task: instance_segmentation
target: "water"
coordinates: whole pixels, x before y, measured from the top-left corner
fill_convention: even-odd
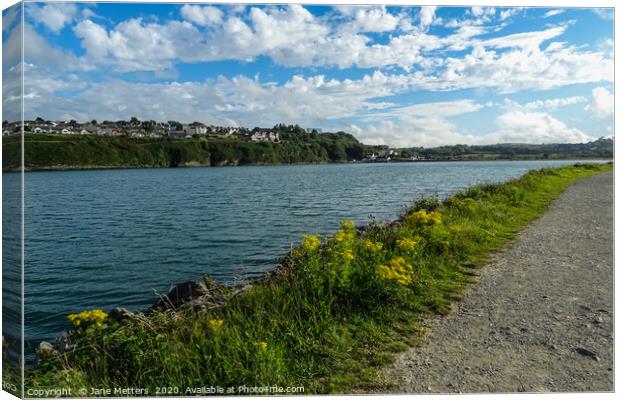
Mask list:
[[[496,161],[492,162],[453,162],[239,167],[235,168],[147,169],[50,172],[26,172],[25,310],[27,347],[31,350],[42,340],[53,340],[66,330],[66,314],[92,308],[108,310],[116,306],[138,309],[151,305],[160,293],[166,294],[171,284],[200,277],[205,272],[219,280],[230,282],[238,275],[255,276],[275,266],[277,257],[288,251],[304,232],[325,234],[334,232],[342,218],[365,223],[371,214],[379,220],[395,218],[406,204],[421,196],[436,195],[442,197],[480,182],[503,181],[521,175],[530,169],[574,163],[570,161]],[[6,192],[17,185],[19,174],[4,173],[2,189]]]

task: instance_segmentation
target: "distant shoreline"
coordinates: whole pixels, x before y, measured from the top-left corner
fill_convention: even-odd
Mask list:
[[[72,171],[111,170],[159,169],[181,169],[204,168],[254,167],[255,166],[284,166],[307,165],[370,164],[414,163],[460,162],[485,162],[508,161],[591,161],[597,160],[606,161],[613,161],[613,157],[609,158],[601,157],[578,157],[556,158],[525,158],[518,158],[470,159],[444,159],[422,160],[402,160],[378,161],[343,161],[339,162],[293,163],[263,163],[219,165],[191,165],[169,166],[103,166],[99,165],[95,166],[78,166],[62,165],[46,167],[30,168],[25,168],[24,172],[49,172]],[[8,168],[1,171],[4,173],[17,173],[21,172],[21,168]]]

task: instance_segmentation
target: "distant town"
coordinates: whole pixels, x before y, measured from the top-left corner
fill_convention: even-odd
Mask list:
[[[152,120],[142,121],[134,116],[130,120],[77,122],[76,120],[52,121],[39,118],[23,121],[29,152],[28,167],[44,169],[59,167],[119,166],[126,167],[202,165],[218,166],[225,165],[346,162],[385,162],[534,159],[613,158],[614,138],[602,137],[588,143],[549,143],[545,144],[505,143],[478,145],[457,144],[426,148],[419,146],[396,148],[385,145],[366,145],[347,132],[324,132],[316,128],[303,128],[298,125],[277,124],[271,128],[206,125],[200,122],[182,123],[177,121],[157,122]],[[21,121],[15,122],[4,121],[2,125],[3,133],[3,170],[16,170],[21,166],[20,143]],[[48,139],[40,140],[39,135]]]
[[[188,139],[200,136],[215,135],[225,137],[236,137],[255,142],[280,142],[280,130],[299,129],[309,133],[319,133],[321,129],[306,129],[293,125],[278,124],[273,128],[262,128],[256,127],[252,129],[241,127],[232,127],[209,125],[199,122],[194,122],[187,124],[175,121],[157,122],[152,120],[142,121],[133,116],[130,120],[106,121],[98,122],[94,120],[85,123],[81,123],[74,120],[58,121],[45,120],[40,118],[24,121],[24,131],[36,134],[81,135],[118,136],[134,138],[162,138],[166,137],[178,139]],[[2,125],[3,137],[19,133],[21,129],[21,123],[4,121]]]

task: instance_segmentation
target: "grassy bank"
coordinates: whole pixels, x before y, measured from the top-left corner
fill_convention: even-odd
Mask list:
[[[361,230],[344,220],[339,230],[331,237],[304,236],[299,246],[282,259],[278,272],[221,306],[207,311],[159,312],[118,323],[96,311],[70,317],[75,329],[71,334],[78,345],[73,352],[50,357],[26,374],[26,387],[37,389],[71,387],[77,396],[79,388],[149,388],[149,395],[158,394],[158,388],[166,387],[165,395],[193,395],[186,388],[217,386],[224,388],[244,386],[303,386],[306,393],[337,393],[378,389],[377,366],[390,362],[395,352],[414,344],[422,330],[420,321],[427,312],[448,313],[452,302],[459,299],[464,288],[475,281],[476,270],[489,256],[517,234],[521,228],[540,215],[565,188],[579,179],[612,169],[612,164],[582,165],[534,171],[507,183],[476,186],[440,202],[435,199],[419,199],[395,223],[387,224],[372,221]],[[232,293],[230,288],[214,287],[213,291],[226,295]]]

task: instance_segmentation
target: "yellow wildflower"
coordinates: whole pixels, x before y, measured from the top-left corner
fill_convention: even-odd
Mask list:
[[[221,319],[210,319],[208,322],[209,328],[214,331],[217,331],[223,324],[223,320]]]
[[[420,210],[406,216],[405,222],[411,225],[433,225],[441,223],[441,214],[437,211],[433,211],[428,213],[424,210]]]
[[[343,230],[339,230],[334,237],[334,240],[339,243],[345,241],[347,241],[353,238],[353,234],[348,232],[346,232]]]
[[[418,236],[413,238],[405,238],[396,240],[396,246],[400,249],[404,251],[410,251],[408,252],[414,251],[416,247],[420,240]]]
[[[411,265],[407,264],[406,263],[403,257],[397,257],[379,266],[377,272],[380,278],[387,280],[391,280],[403,285],[408,284],[412,282],[412,273],[413,269]]]
[[[307,252],[313,252],[317,250],[320,245],[320,240],[317,235],[312,236],[304,234],[302,237],[301,247]]]
[[[365,240],[362,244],[363,248],[372,252],[378,252],[382,250],[384,245],[380,242],[374,242],[369,240]]]
[[[352,261],[354,258],[354,256],[351,250],[349,249],[347,249],[342,252],[338,254],[346,261]]]
[[[349,220],[342,220],[341,223],[341,227],[344,229],[353,229],[355,226],[354,222]]]
[[[442,220],[441,215],[438,211],[432,211],[434,212],[429,213],[429,225],[441,224]]]
[[[267,342],[263,341],[260,341],[255,344],[262,350],[266,350],[268,346]]]
[[[91,325],[101,326],[106,318],[107,318],[107,314],[103,311],[99,309],[95,309],[93,310],[83,311],[77,314],[71,314],[67,317],[70,322],[76,327],[85,327]]]

